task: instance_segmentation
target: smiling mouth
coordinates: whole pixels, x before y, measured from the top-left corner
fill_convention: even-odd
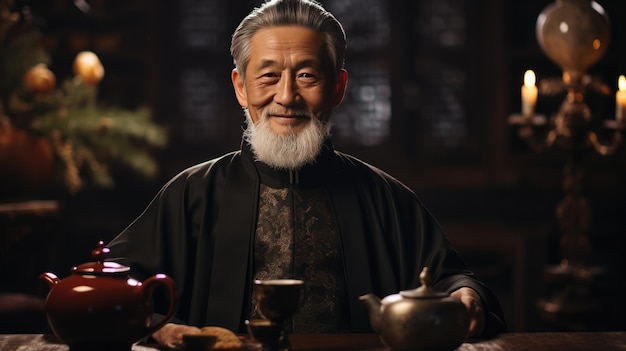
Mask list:
[[[284,119],[310,119],[310,115],[302,113],[283,114],[277,113],[268,113],[267,117],[272,117]]]
[[[283,110],[279,109],[271,110],[265,110],[262,115],[265,119],[273,118],[287,120],[308,120],[314,117],[312,113],[307,110],[290,109]]]

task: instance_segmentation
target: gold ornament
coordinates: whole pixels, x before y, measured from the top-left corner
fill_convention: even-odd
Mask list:
[[[77,55],[74,61],[73,66],[74,73],[82,79],[86,83],[91,85],[95,85],[99,83],[102,79],[105,72],[104,68],[96,54],[90,51],[84,51],[77,54]]]
[[[50,94],[55,91],[56,83],[56,78],[53,72],[49,70],[46,64],[40,63],[30,68],[24,75],[23,80],[23,84],[25,88],[29,91],[42,94]]]

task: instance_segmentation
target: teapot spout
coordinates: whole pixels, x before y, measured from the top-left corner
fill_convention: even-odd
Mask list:
[[[359,297],[359,300],[363,302],[369,313],[370,320],[370,324],[373,331],[377,333],[381,331],[381,325],[380,318],[381,310],[380,312],[381,306],[381,299],[377,296],[371,293],[369,293]]]
[[[44,281],[48,284],[49,288],[51,288],[55,285],[60,282],[60,280],[55,274],[47,272],[40,275],[39,274],[39,279],[43,280]]]

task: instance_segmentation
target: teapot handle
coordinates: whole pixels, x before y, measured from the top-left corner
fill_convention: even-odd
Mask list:
[[[174,281],[171,278],[164,274],[157,274],[147,279],[142,283],[144,288],[144,301],[151,301],[155,288],[160,285],[165,285],[168,291],[170,301],[168,310],[164,317],[157,323],[148,327],[147,334],[151,334],[163,326],[172,319],[178,307],[177,302],[176,290]]]

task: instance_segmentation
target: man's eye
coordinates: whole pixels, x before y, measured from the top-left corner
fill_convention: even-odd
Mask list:
[[[301,82],[308,83],[314,83],[318,81],[319,79],[317,75],[308,72],[304,72],[297,75],[297,80]]]
[[[259,81],[265,84],[272,84],[276,82],[280,79],[280,75],[277,74],[272,72],[268,72],[260,75],[258,79],[259,79]]]

